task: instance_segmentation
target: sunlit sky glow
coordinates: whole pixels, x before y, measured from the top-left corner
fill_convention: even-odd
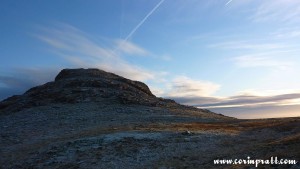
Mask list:
[[[136,0],[68,1],[55,0],[47,1],[27,0],[29,1],[2,1],[0,7],[0,55],[1,59],[0,76],[0,99],[4,99],[15,94],[21,94],[31,87],[53,80],[56,74],[63,68],[93,67],[116,73],[128,78],[145,82],[156,96],[171,98],[181,103],[210,109],[216,112],[241,118],[256,118],[300,116],[300,5],[300,1],[296,0],[185,0]]]

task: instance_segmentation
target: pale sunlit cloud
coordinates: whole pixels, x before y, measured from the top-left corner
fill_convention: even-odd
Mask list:
[[[273,106],[292,105],[296,105],[300,104],[299,99],[300,101],[300,93],[288,93],[290,94],[272,95],[267,96],[247,95],[238,95],[227,97],[216,97],[212,96],[206,97],[201,96],[187,97],[169,97],[171,98],[184,103],[185,104],[194,106],[202,108],[216,108],[237,107],[252,107]],[[300,116],[300,111],[299,114]]]
[[[233,58],[233,60],[237,66],[242,67],[267,67],[279,69],[283,69],[282,70],[291,68],[294,64],[293,62],[284,60],[280,60],[274,57],[262,55],[244,55],[246,56],[241,56]]]
[[[150,55],[150,53],[144,49],[131,42],[120,39],[119,39],[115,41],[116,45],[117,46],[116,51],[121,52],[126,54],[135,55],[143,56]]]
[[[185,76],[178,76],[172,80],[172,82],[169,87],[169,91],[166,95],[169,97],[174,97],[174,96],[178,97],[182,97],[184,96],[188,97],[199,96],[209,96],[215,93],[221,86],[218,84],[212,82],[206,81],[195,80]]]
[[[242,119],[249,119],[268,118],[274,118],[293,117],[299,117],[300,115],[299,111],[300,109],[300,105],[292,105],[282,106],[284,105],[279,106],[269,105],[271,106],[265,105],[261,105],[263,106],[257,106],[237,107],[217,108],[210,108],[211,111],[216,112],[221,112],[226,115]]]
[[[300,98],[298,98],[294,99],[288,100],[280,104],[282,106],[295,105],[300,105]],[[300,111],[299,114],[300,116]]]

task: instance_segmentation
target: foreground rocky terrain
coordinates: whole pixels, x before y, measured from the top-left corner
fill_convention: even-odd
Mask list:
[[[155,97],[144,83],[129,80],[114,74],[95,69],[65,69],[58,74],[54,81],[31,89],[19,96],[14,96],[0,102],[0,168],[95,168],[159,168],[163,169],[176,168],[255,168],[254,164],[224,165],[215,165],[213,160],[226,159],[268,159],[272,156],[285,159],[300,160],[300,118],[267,119],[251,120],[241,120],[213,113],[208,110],[198,109],[193,107],[180,105],[171,100]],[[281,165],[277,164],[259,165],[258,168],[300,168],[299,162],[294,165]]]

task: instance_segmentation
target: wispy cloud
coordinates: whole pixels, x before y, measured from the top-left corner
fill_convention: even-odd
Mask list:
[[[144,49],[131,42],[120,39],[118,39],[117,41],[116,39],[116,44],[117,48],[116,51],[124,52],[124,53],[132,55],[138,55],[143,56],[150,55],[150,53]]]
[[[282,22],[289,22],[291,23],[300,21],[300,1],[296,0],[272,0],[271,2],[267,0],[263,1],[261,1],[261,3],[257,9],[256,9],[254,14],[252,17],[253,20],[259,22],[273,21]]]
[[[221,102],[210,104],[203,105],[201,106],[208,107],[224,107],[226,106],[237,107],[244,106],[242,107],[248,106],[252,106],[271,105],[277,105],[277,106],[285,103],[291,100],[299,99],[300,97],[300,93],[293,93],[291,94],[286,94],[271,96],[257,96],[247,95],[233,96],[226,99]],[[296,103],[299,104],[300,104],[300,103]]]
[[[182,103],[199,107],[204,108],[216,108],[237,107],[252,107],[271,106],[292,105],[300,105],[300,93],[289,93],[291,94],[286,94],[267,96],[245,95],[239,95],[228,97],[211,97],[213,96],[207,97],[196,96],[192,97],[169,97],[176,100]]]
[[[187,97],[198,96],[208,96],[214,94],[220,87],[221,86],[212,82],[196,80],[194,80],[185,76],[178,76],[173,79],[169,85],[169,90],[165,95],[170,96],[168,97],[177,96],[183,96]]]
[[[230,49],[253,50],[264,50],[279,49],[286,48],[287,46],[287,45],[280,43],[262,43],[264,42],[258,43],[256,39],[256,42],[242,41],[231,41],[219,43],[208,45],[208,47],[217,48],[226,49]]]
[[[131,42],[118,39],[114,41],[113,45],[109,46],[105,46],[95,42],[85,33],[74,27],[70,25],[64,24],[60,24],[55,28],[43,28],[43,32],[35,36],[37,37],[51,46],[54,52],[60,55],[75,66],[80,67],[94,67],[106,70],[107,71],[113,72],[131,79],[145,81],[145,80],[154,79],[157,73],[129,63],[120,57],[124,54],[147,55],[148,53],[146,50],[138,46]]]
[[[111,48],[107,48],[100,45],[91,40],[86,33],[70,25],[63,23],[59,23],[52,27],[44,27],[40,26],[40,33],[35,34],[36,37],[41,40],[45,42],[49,45],[53,47],[56,51],[63,53],[69,53],[71,52],[77,54],[83,54],[83,55],[95,58],[107,59],[118,58],[115,54]]]
[[[236,65],[242,67],[267,67],[279,69],[283,69],[282,70],[290,68],[295,65],[293,64],[295,63],[288,61],[280,59],[282,60],[280,60],[275,57],[264,55],[257,55],[253,54],[255,55],[247,55],[236,57],[233,59]]]
[[[221,102],[225,99],[220,97],[206,96],[165,96],[168,98],[173,99],[178,102],[182,104],[195,106],[204,105],[213,104]]]

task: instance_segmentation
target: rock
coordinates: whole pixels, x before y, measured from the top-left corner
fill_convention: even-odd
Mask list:
[[[192,133],[188,130],[187,130],[183,132],[182,135],[192,135]]]

